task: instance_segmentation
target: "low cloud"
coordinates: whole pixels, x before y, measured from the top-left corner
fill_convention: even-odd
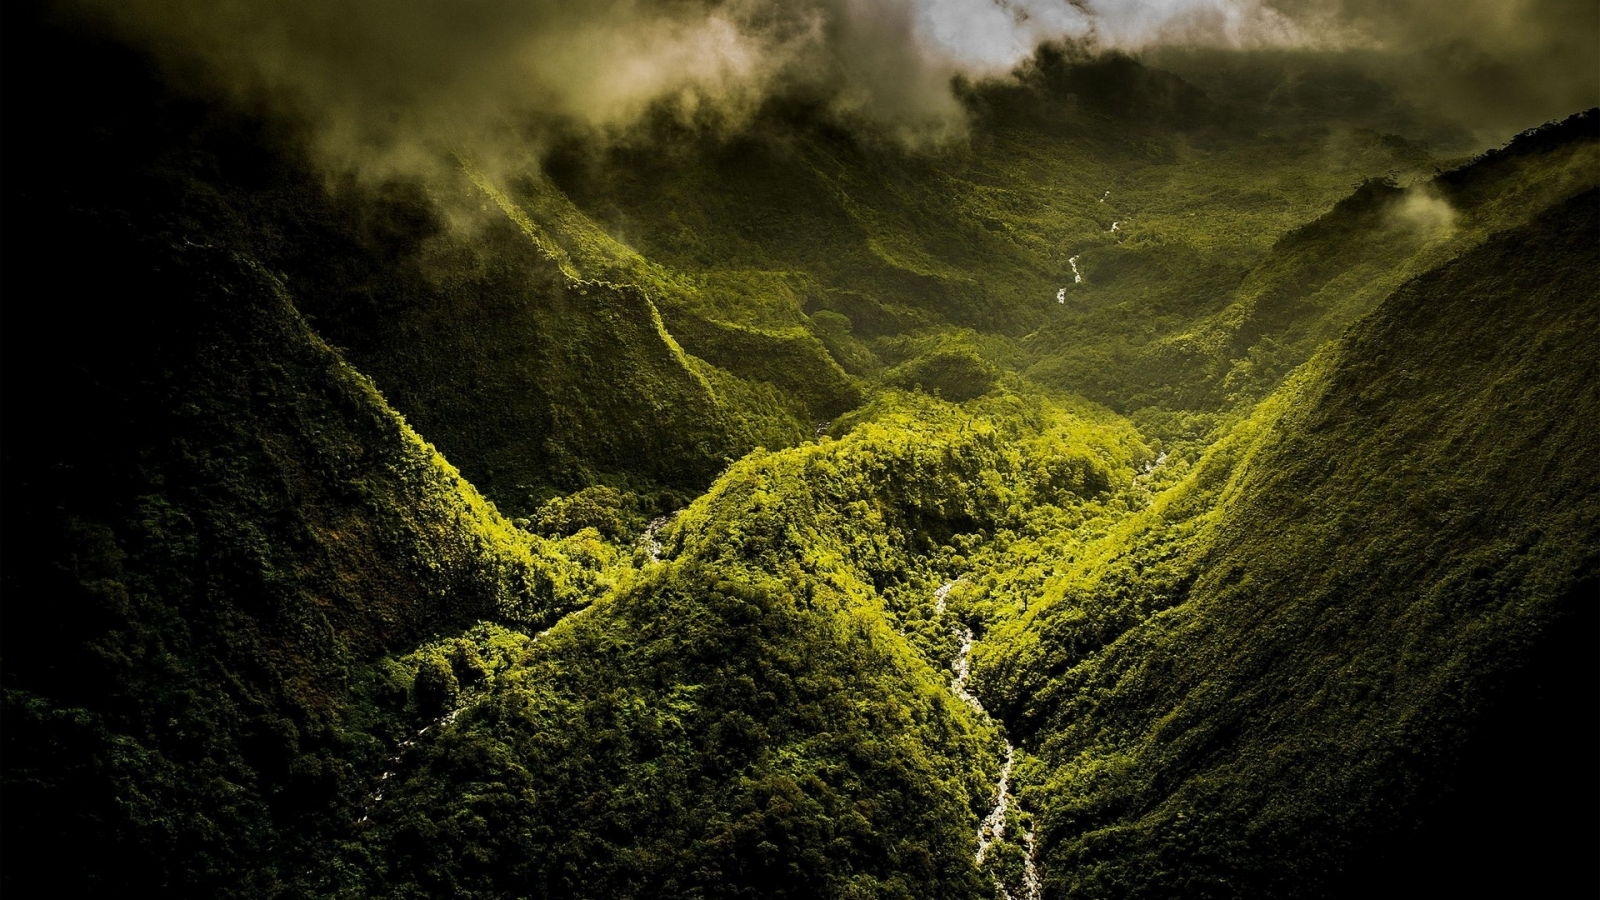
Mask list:
[[[1392,220],[1396,227],[1413,233],[1425,239],[1431,239],[1448,236],[1455,230],[1457,213],[1452,205],[1426,184],[1419,184],[1407,190],[1391,209]]]
[[[1445,6],[1423,0],[1397,4],[1375,0],[582,0],[58,0],[64,7],[98,18],[180,70],[202,69],[234,97],[279,108],[308,123],[315,148],[330,169],[402,173],[453,149],[484,160],[534,146],[553,129],[584,129],[601,135],[624,132],[647,115],[669,114],[705,127],[737,128],[773,97],[798,96],[819,104],[840,118],[916,142],[959,135],[967,124],[951,81],[1003,77],[1047,40],[1125,51],[1163,44],[1230,48],[1384,46],[1396,52],[1398,79],[1449,98],[1477,91],[1490,109],[1510,111],[1531,93],[1545,106],[1573,103],[1571,61],[1593,51],[1596,29],[1582,30],[1593,0],[1465,0]],[[1550,63],[1540,63],[1557,37],[1566,42]],[[1590,54],[1583,82],[1594,82]]]
[[[495,144],[533,140],[546,127],[579,127],[601,133],[626,129],[648,113],[666,112],[698,123],[736,127],[773,96],[795,95],[820,102],[837,115],[911,139],[957,135],[966,123],[950,84],[957,75],[972,79],[1003,76],[1045,41],[1069,40],[1104,48],[1133,48],[1164,39],[1246,44],[1291,42],[1300,38],[1291,21],[1256,0],[703,0],[175,0],[60,0],[181,66],[197,61],[230,93],[291,112],[311,125],[319,148],[330,165],[403,169],[444,146],[481,154]]]

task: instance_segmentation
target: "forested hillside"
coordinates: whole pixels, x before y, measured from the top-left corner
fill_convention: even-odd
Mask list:
[[[1591,470],[1568,464],[1600,450],[1591,417],[1596,413],[1596,271],[1591,262],[1600,196],[1592,190],[1399,290],[1342,339],[1330,345],[1170,491],[1171,504],[1086,552],[1096,562],[1044,586],[1044,601],[1004,627],[976,664],[980,694],[1011,700],[1040,757],[1037,787],[1022,797],[1042,813],[1045,856],[1064,896],[1312,896],[1380,881],[1373,861],[1416,805],[1447,789],[1464,795],[1454,821],[1432,823],[1455,839],[1407,862],[1448,867],[1511,818],[1533,833],[1501,838],[1526,853],[1588,852],[1523,784],[1504,786],[1463,758],[1493,746],[1508,760],[1533,736],[1573,779],[1555,790],[1583,794],[1595,785],[1580,738],[1593,723],[1562,723],[1596,706],[1587,645],[1593,639],[1600,514]],[[1475,734],[1474,724],[1524,704],[1538,704],[1554,721],[1525,724],[1521,734]],[[1555,884],[1543,870],[1503,880],[1506,885]],[[1504,276],[1511,266],[1539,272],[1530,283]],[[1473,735],[1471,750],[1438,738]],[[1206,493],[1209,508],[1198,516],[1192,504]]]
[[[138,890],[171,897],[924,898],[1326,897],[1481,888],[1549,894],[1596,880],[1596,602],[1600,594],[1600,112],[1566,114],[1491,148],[1355,54],[1128,53],[1087,40],[1036,40],[1014,66],[944,76],[941,95],[958,124],[929,137],[800,79],[723,117],[671,97],[619,124],[533,119],[508,147],[450,131],[369,166],[331,163],[319,108],[228,83],[204,48],[174,49],[90,4],[31,1],[6,12],[6,49],[27,48],[33,87],[8,84],[0,767],[5,889],[20,896]]]

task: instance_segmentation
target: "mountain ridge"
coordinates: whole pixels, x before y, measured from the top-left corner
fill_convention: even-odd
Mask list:
[[[736,137],[667,125],[615,145],[576,136],[519,164],[443,154],[427,178],[366,180],[319,171],[294,123],[173,83],[151,59],[31,6],[7,22],[38,45],[52,94],[8,91],[17,142],[7,192],[9,294],[36,322],[8,329],[0,681],[8,889],[146,889],[177,897],[450,896],[916,897],[1338,896],[1384,884],[1533,887],[1593,879],[1594,835],[1557,818],[1593,808],[1484,783],[1508,759],[1542,792],[1592,786],[1596,733],[1570,711],[1594,702],[1593,594],[1600,580],[1600,486],[1592,469],[1600,407],[1595,112],[1577,113],[1447,173],[1421,144],[1371,126],[1439,128],[1396,103],[1351,112],[1339,82],[1274,103],[1199,88],[1134,60],[1046,48],[1008,80],[958,86],[974,126],[964,143],[912,150],[804,109],[772,108]],[[94,847],[70,872],[45,865],[64,847]]]

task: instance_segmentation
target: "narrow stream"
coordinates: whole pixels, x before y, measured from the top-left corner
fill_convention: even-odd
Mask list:
[[[373,807],[384,798],[384,784],[398,772],[397,768],[407,751],[430,730],[441,729],[450,725],[469,704],[463,703],[447,713],[435,719],[423,727],[410,738],[401,742],[396,749],[396,753],[388,759],[389,768],[381,774],[377,789],[368,797],[365,811],[359,822],[368,822]]]
[[[1168,456],[1166,452],[1162,450],[1156,459],[1146,464],[1143,468],[1142,473],[1147,476],[1152,474],[1167,461]]]
[[[1074,256],[1068,259],[1073,274],[1074,284],[1082,284],[1084,279],[1078,267],[1077,262],[1080,256]],[[1066,292],[1067,288],[1063,287],[1058,290],[1056,297],[1058,303],[1065,304]]]
[[[657,537],[658,532],[675,518],[683,510],[679,510],[652,519],[648,524],[640,539],[640,543],[646,549],[650,562],[660,562],[661,545]]]
[[[1144,464],[1141,468],[1136,471],[1134,478],[1134,485],[1149,493],[1151,489],[1150,484],[1155,477],[1157,472],[1167,461],[1167,453],[1163,450],[1157,458]]]
[[[388,780],[398,774],[398,768],[407,753],[430,731],[441,731],[452,724],[467,709],[487,696],[487,691],[476,690],[469,693],[465,691],[460,695],[454,708],[426,724],[412,736],[398,744],[393,755],[387,759],[386,769],[380,776],[375,790],[368,796],[363,808],[363,814],[357,824],[367,822],[375,808],[384,798],[384,789]],[[533,641],[544,638],[555,626],[568,619],[582,614],[595,607],[589,605],[568,613],[550,626],[534,636]],[[671,516],[661,517],[670,521]]]
[[[1014,801],[1009,788],[1009,781],[1014,763],[1015,748],[1001,730],[1005,757],[995,789],[993,807],[979,824],[975,865],[982,866],[992,845],[1003,838],[1008,809]],[[958,622],[953,630],[960,644],[957,654],[951,665],[954,675],[949,686],[953,693],[978,714],[989,717],[982,704],[966,687],[970,672],[970,655],[975,635],[970,627]],[[1035,849],[1034,836],[1031,826],[1022,836],[1022,842],[1027,851],[1024,860],[1024,881],[1026,900],[1040,900],[1041,884],[1034,859]],[[956,579],[941,585],[935,592],[937,614],[944,614],[948,594],[961,579]],[[1012,895],[996,875],[995,884],[1004,900],[1013,900]]]

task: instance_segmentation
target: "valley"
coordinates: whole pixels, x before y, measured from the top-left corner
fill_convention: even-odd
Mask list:
[[[766,97],[730,125],[661,106],[624,127],[530,126],[511,150],[452,132],[381,171],[330,166],[313,115],[230,93],[137,41],[32,0],[6,20],[27,37],[48,92],[10,94],[8,217],[0,772],[7,890],[203,897],[1319,898],[1370,894],[1383,885],[1543,894],[1594,879],[1600,514],[1600,110],[1571,110],[1491,145],[1361,65],[1314,57],[1133,54],[1046,41],[1002,74],[945,79],[963,128],[942,141],[915,140],[799,89]],[[65,847],[90,850],[70,873],[47,864]]]

